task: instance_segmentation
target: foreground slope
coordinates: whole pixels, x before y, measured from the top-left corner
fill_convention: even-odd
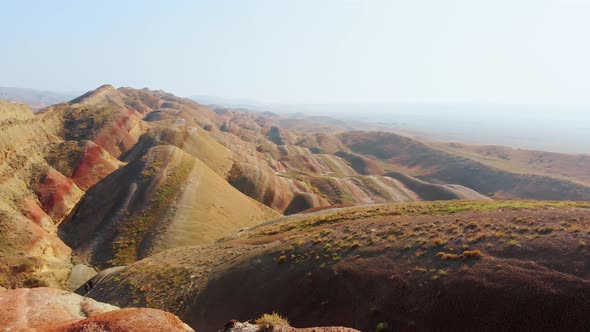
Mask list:
[[[396,330],[501,330],[509,327],[515,330],[584,330],[590,327],[587,313],[590,308],[590,271],[587,262],[590,239],[590,207],[588,203],[510,201],[466,202],[445,202],[379,205],[331,210],[280,218],[211,245],[172,249],[140,261],[128,267],[101,274],[95,280],[102,279],[92,297],[121,306],[145,305],[169,310],[202,331],[213,331],[229,317],[245,320],[274,310],[288,317],[294,325],[344,325],[372,332],[380,322]]]

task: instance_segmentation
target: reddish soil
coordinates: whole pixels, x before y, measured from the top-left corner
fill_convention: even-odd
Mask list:
[[[26,213],[26,217],[34,222],[40,226],[44,226],[43,223],[45,221],[51,220],[50,218],[43,210],[35,200],[30,199],[24,202],[23,207]]]
[[[54,220],[59,221],[64,217],[71,207],[67,201],[68,196],[71,194],[73,189],[76,189],[72,180],[66,177],[54,169],[50,168],[45,176],[44,180],[40,183],[37,194],[44,210],[53,217]]]
[[[102,147],[114,156],[117,157],[132,148],[137,142],[138,138],[129,133],[128,124],[132,118],[133,112],[128,111],[122,113],[129,113],[127,114],[123,114],[115,121],[101,129],[94,140],[94,142]]]
[[[190,331],[183,324],[179,318],[169,313],[158,310],[146,308],[130,308],[126,309],[117,310],[101,314],[70,324],[49,330],[48,332],[75,332],[98,331],[121,332],[142,332],[146,331],[155,332],[185,332]]]
[[[82,158],[78,163],[72,175],[72,180],[82,189],[86,190],[111,173],[116,170],[118,165],[112,163],[107,160],[104,160],[102,156],[105,152],[101,145],[89,144]]]

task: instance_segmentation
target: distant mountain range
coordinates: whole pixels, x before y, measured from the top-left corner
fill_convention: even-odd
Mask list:
[[[590,106],[534,105],[513,105],[462,103],[394,103],[388,104],[376,103],[354,104],[289,104],[267,103],[244,99],[237,99],[200,96],[190,98],[201,103],[217,107],[226,107],[244,111],[273,112],[289,118],[299,118],[309,116],[323,117],[326,122],[329,116],[340,122],[347,122],[348,129],[392,131],[423,140],[453,142],[481,145],[503,145],[515,148],[577,154],[581,153],[590,154]]]
[[[77,92],[65,92],[63,93],[25,88],[7,87],[0,87],[0,99],[4,99],[13,101],[17,101],[25,104],[35,111],[50,105],[68,101],[81,94]]]

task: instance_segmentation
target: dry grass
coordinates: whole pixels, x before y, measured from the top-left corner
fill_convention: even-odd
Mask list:
[[[459,260],[478,259],[482,257],[483,257],[483,253],[479,250],[466,250],[461,254],[457,254],[442,252],[437,252],[436,256],[444,260]]]
[[[393,216],[416,215],[445,215],[463,212],[478,212],[500,210],[521,210],[541,208],[590,208],[590,202],[552,201],[528,201],[516,200],[514,201],[443,201],[408,203],[393,203],[364,207],[343,208],[338,210],[317,215],[313,214],[300,216],[292,219],[290,223],[281,223],[273,227],[271,223],[267,223],[268,226],[251,235],[252,237],[263,236],[298,230],[330,224],[369,218],[374,219],[385,218]],[[479,223],[472,221],[463,227],[467,231],[479,228]],[[539,229],[538,233],[550,233],[552,229]],[[450,230],[456,230],[455,226]]]
[[[574,208],[556,209],[545,206],[549,203],[534,202],[533,208],[492,210],[433,215],[393,215],[389,217],[361,218],[369,209],[384,212],[377,207],[347,209],[323,212],[325,216],[336,219],[338,211],[345,216],[354,216],[353,222],[345,219],[328,223],[314,222],[314,226],[298,227],[309,218],[318,218],[322,215],[309,215],[282,219],[281,223],[271,224],[243,232],[231,239],[209,246],[174,249],[136,263],[132,267],[142,267],[150,273],[130,273],[125,277],[135,279],[139,288],[132,293],[144,304],[148,296],[154,299],[149,303],[182,314],[178,304],[195,298],[211,281],[207,276],[222,263],[232,262],[224,273],[233,276],[217,283],[220,292],[228,285],[239,284],[245,273],[260,273],[258,280],[268,280],[270,285],[287,280],[291,283],[307,278],[315,285],[322,281],[321,287],[331,286],[328,276],[349,277],[344,271],[352,265],[360,274],[371,273],[367,266],[381,266],[383,272],[420,287],[443,287],[468,274],[477,278],[483,273],[493,273],[496,265],[526,264],[530,261],[538,262],[539,269],[545,269],[543,260],[534,257],[541,247],[550,260],[565,246],[570,253],[567,257],[573,261],[581,261],[587,249],[588,235],[584,232],[571,234],[568,229],[576,224],[580,229],[590,229],[590,212],[580,207],[587,203],[566,203]],[[178,265],[186,270],[186,276],[172,287],[168,285],[168,274],[158,273],[152,269],[162,269],[170,265]],[[514,228],[526,225],[530,220],[537,227],[553,227],[553,233],[541,234],[532,229],[525,233],[514,232]],[[131,283],[122,277],[121,282],[104,291],[118,296]],[[453,207],[473,203],[465,202],[435,203],[442,211],[444,206]],[[464,227],[471,221],[478,222],[478,229],[465,231]],[[468,238],[486,234],[486,238],[474,243],[467,243]],[[506,202],[504,206],[528,206],[522,202]],[[567,229],[561,229],[561,223],[575,217],[577,221],[568,222]],[[362,331],[375,331],[374,321]],[[248,236],[270,230],[269,235]],[[504,237],[491,236],[495,232],[504,232]],[[408,204],[405,209],[415,208],[417,204]],[[509,247],[511,239],[516,241],[515,247]],[[322,290],[329,294],[340,289]],[[285,225],[288,231],[276,232]],[[574,273],[565,266],[563,270],[570,274]],[[395,205],[399,211],[403,206]]]
[[[275,327],[284,327],[289,326],[289,323],[287,319],[278,314],[274,312],[271,314],[265,314],[263,315],[255,321],[255,324],[261,328],[262,329],[271,329]]]

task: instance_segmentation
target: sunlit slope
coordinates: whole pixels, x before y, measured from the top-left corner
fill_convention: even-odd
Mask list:
[[[125,160],[132,160],[141,156],[151,147],[159,145],[174,145],[205,163],[210,168],[223,177],[228,173],[232,166],[232,159],[235,153],[222,145],[196,124],[189,122],[177,122],[160,121],[154,122],[150,122],[153,127],[139,138],[139,142],[122,158]]]
[[[150,149],[143,157],[121,168],[90,189],[80,203],[72,217],[60,227],[60,234],[70,246],[90,263],[105,266],[129,263],[164,249],[192,244],[208,243],[226,234],[271,218],[277,215],[274,211],[240,193],[202,162],[174,146],[162,145]]]

